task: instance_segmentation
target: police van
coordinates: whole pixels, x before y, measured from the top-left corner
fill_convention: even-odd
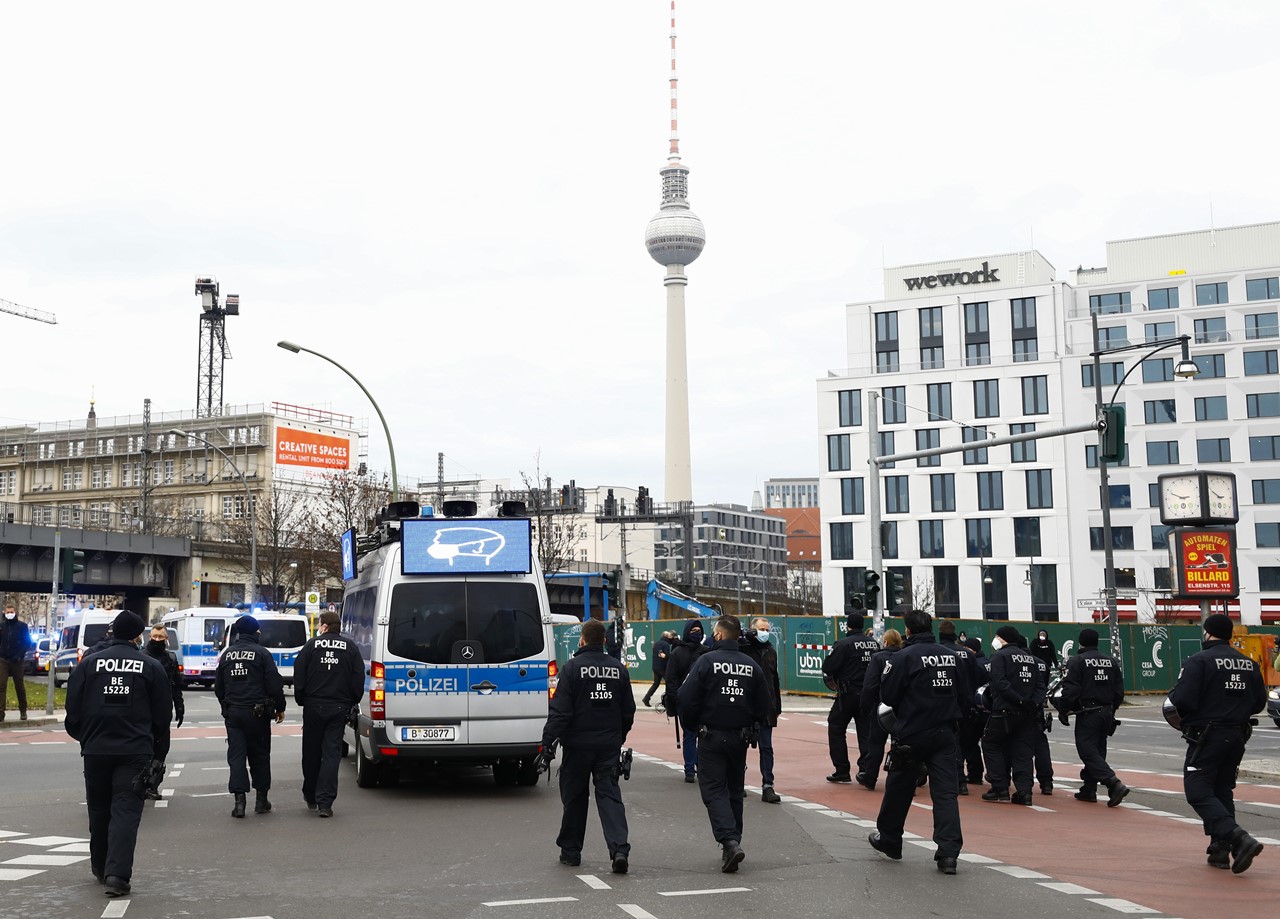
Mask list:
[[[56,686],[62,686],[68,681],[71,672],[89,650],[105,637],[119,610],[75,609],[66,615],[59,639],[54,662]]]
[[[215,680],[219,657],[226,643],[233,622],[248,612],[228,607],[197,607],[168,613],[161,619],[166,629],[176,634],[176,654],[185,685],[198,684],[212,686]],[[260,641],[271,653],[286,683],[292,684],[294,660],[309,636],[307,621],[302,615],[270,612],[253,612],[261,627]]]
[[[475,501],[445,501],[442,516],[421,516],[417,502],[395,502],[382,512],[376,533],[358,539],[353,529],[342,534],[344,593],[341,630],[358,645],[367,665],[367,691],[344,739],[354,748],[358,786],[395,783],[400,764],[417,763],[441,766],[491,766],[498,785],[534,785],[537,780],[537,756],[557,673],[549,602],[541,570],[532,552],[531,525],[521,502],[504,502],[491,517],[477,517]]]
[[[296,657],[310,636],[307,617],[296,613],[272,612],[252,612],[260,627],[259,641],[271,654],[286,685],[292,685]]]

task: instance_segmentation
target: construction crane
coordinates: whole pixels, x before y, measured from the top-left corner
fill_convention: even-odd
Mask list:
[[[223,302],[219,301],[220,285],[213,277],[196,277],[195,294],[201,298],[200,332],[196,415],[201,418],[216,417],[222,414],[223,381],[225,361],[231,357],[225,334],[225,317],[239,315],[239,295],[228,294]]]
[[[57,324],[55,314],[36,309],[26,307],[0,298],[0,312],[16,315],[20,317],[51,324]]]

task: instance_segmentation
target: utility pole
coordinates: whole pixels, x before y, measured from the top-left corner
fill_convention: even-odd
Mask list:
[[[625,619],[627,612],[627,591],[629,576],[629,569],[627,560],[626,523],[621,523],[620,529],[621,565],[619,584],[621,618]]]
[[[47,679],[45,713],[50,716],[54,713],[54,698],[56,686],[56,654],[54,636],[54,627],[59,589],[59,580],[61,569],[61,530],[55,530],[50,600],[48,615],[48,629],[50,648]]]

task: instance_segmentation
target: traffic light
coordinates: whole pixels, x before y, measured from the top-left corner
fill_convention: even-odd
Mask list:
[[[61,552],[60,589],[62,593],[72,593],[75,575],[82,573],[85,567],[85,552],[81,550],[69,550]]]
[[[1100,453],[1100,461],[1111,463],[1120,463],[1124,461],[1126,453],[1125,435],[1126,417],[1126,409],[1124,405],[1113,405],[1103,407],[1102,414],[1104,425],[1102,436],[1102,447]]]
[[[864,601],[865,609],[872,611],[877,610],[879,595],[881,590],[880,585],[881,576],[877,573],[873,571],[866,571],[864,577]]]
[[[910,608],[910,601],[905,582],[905,577],[902,573],[890,572],[888,586],[889,590],[885,609],[895,611]]]
[[[865,605],[863,595],[851,589],[848,594],[847,613],[860,613],[865,609]]]
[[[602,577],[604,588],[607,594],[609,607],[614,608],[618,607],[620,599],[620,593],[619,588],[621,573],[618,569],[613,571],[604,573]]]

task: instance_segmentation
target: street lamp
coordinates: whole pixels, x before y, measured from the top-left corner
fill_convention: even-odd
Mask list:
[[[257,598],[258,585],[257,562],[256,515],[251,493],[245,477],[232,458],[214,443],[200,435],[177,428],[172,428],[168,433],[177,436],[197,440],[216,451],[228,463],[239,478],[246,494],[246,513],[249,519],[251,558],[251,579],[249,597],[250,608]]]
[[[1181,357],[1173,371],[1175,377],[1181,379],[1192,378],[1198,374],[1199,368],[1189,357],[1190,336],[1185,334],[1172,338],[1101,349],[1099,337],[1098,315],[1096,310],[1091,310],[1093,348],[1093,370],[1097,419],[1099,423],[1097,457],[1100,481],[1100,500],[1102,516],[1102,536],[1104,556],[1104,590],[1106,597],[1112,656],[1123,660],[1119,649],[1118,612],[1116,598],[1115,569],[1111,530],[1111,511],[1107,464],[1103,457],[1107,432],[1103,423],[1104,411],[1100,356],[1147,348],[1151,349],[1128,369],[1116,385],[1108,405],[1114,404],[1120,390],[1135,369],[1157,353],[1175,346],[1181,346]]]
[[[740,581],[738,588],[738,597],[737,599],[738,615],[740,619],[742,615],[742,594],[743,590],[750,591],[750,582],[745,579]]]
[[[399,500],[398,480],[394,447],[388,425],[379,406],[367,389],[359,379],[346,368],[335,360],[322,353],[286,340],[277,342],[278,347],[294,353],[305,351],[327,361],[340,369],[357,384],[373,406],[383,427],[388,447],[390,459],[392,483],[392,503]]]

